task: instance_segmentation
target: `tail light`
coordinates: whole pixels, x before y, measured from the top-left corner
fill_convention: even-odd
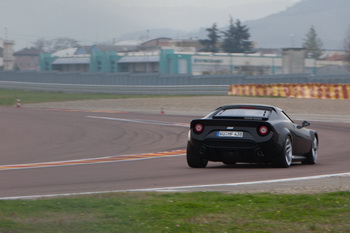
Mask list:
[[[198,125],[197,123],[194,127],[194,132],[197,133],[202,133],[204,129],[204,126],[203,125],[198,123]]]
[[[269,131],[268,127],[264,126],[262,126],[258,128],[258,131],[259,135],[264,136],[266,136],[269,132]]]

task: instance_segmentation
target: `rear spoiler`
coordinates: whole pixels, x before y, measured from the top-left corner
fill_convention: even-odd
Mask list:
[[[236,109],[252,109],[267,110],[277,112],[275,108],[276,107],[271,106],[257,105],[223,105],[225,106],[221,106],[214,110],[219,110]]]
[[[247,120],[251,120],[262,121],[266,121],[270,118],[266,117],[262,117],[250,116],[213,116],[213,119],[230,119]]]

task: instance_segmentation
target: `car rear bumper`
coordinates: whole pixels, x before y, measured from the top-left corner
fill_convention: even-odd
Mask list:
[[[282,149],[280,146],[271,139],[263,142],[258,143],[254,141],[248,140],[224,140],[206,139],[208,140],[200,141],[192,140],[189,144],[192,151],[201,156],[211,161],[219,161],[227,163],[243,162],[256,163],[269,163],[271,159],[279,154]]]

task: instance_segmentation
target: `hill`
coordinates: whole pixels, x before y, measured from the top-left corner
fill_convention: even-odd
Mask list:
[[[318,36],[322,41],[325,49],[333,49],[340,50],[344,49],[344,39],[350,34],[350,18],[347,13],[350,12],[350,0],[303,0],[282,11],[256,20],[243,21],[243,23],[249,27],[251,35],[251,40],[255,42],[257,48],[273,48],[296,47],[301,47],[307,33],[312,25],[316,30]],[[206,38],[207,34],[204,23],[202,28],[191,32],[187,32],[177,30],[161,29],[150,29],[153,37],[162,36],[170,37],[176,39],[179,34],[181,38]],[[142,34],[142,30],[128,34],[124,34],[121,38],[126,39],[131,38],[138,34]],[[212,23],[218,22],[216,17],[211,17]],[[223,26],[219,24],[222,30],[227,30]],[[228,24],[229,17],[225,15]],[[187,19],[190,17],[187,14]]]
[[[269,47],[273,48],[290,47],[300,47],[302,44],[310,27],[314,26],[319,37],[322,41],[325,49],[343,49],[344,40],[349,33],[350,27],[350,18],[348,15],[350,11],[350,0],[304,0],[296,4],[279,13],[268,16],[261,19],[244,22],[250,29],[251,35],[251,39],[257,43],[257,47]]]
[[[221,6],[218,1],[217,7],[208,8],[198,4],[190,6],[172,7],[126,7],[114,0],[76,0],[72,1],[64,0],[34,0],[28,1],[18,0],[0,1],[0,23],[2,28],[7,28],[6,33],[9,39],[15,40],[17,50],[27,46],[41,37],[50,40],[59,37],[69,37],[77,40],[84,45],[103,42],[110,43],[115,40],[136,39],[143,37],[170,37],[175,39],[206,38],[205,28],[210,27],[215,23],[224,30],[228,26],[230,14],[234,19],[239,19],[250,28],[251,40],[256,42],[257,47],[265,47],[276,48],[296,46],[300,47],[305,36],[310,27],[314,26],[326,49],[343,49],[343,42],[350,28],[350,18],[347,14],[350,10],[350,0],[301,0],[295,4],[295,0],[267,0],[254,3],[250,2],[240,6],[228,7]]]

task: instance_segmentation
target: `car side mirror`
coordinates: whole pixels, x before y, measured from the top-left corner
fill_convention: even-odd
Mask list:
[[[308,121],[303,121],[302,126],[303,127],[307,127],[311,125]]]
[[[297,126],[298,130],[299,129],[310,126],[311,124],[307,121],[303,121],[301,126]]]

